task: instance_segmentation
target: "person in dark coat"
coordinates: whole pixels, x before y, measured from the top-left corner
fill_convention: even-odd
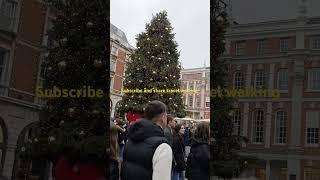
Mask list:
[[[185,159],[185,148],[183,134],[184,136],[185,129],[183,125],[181,124],[177,124],[179,125],[176,125],[175,131],[173,139],[173,156],[174,164],[172,174],[172,180],[184,180],[184,172],[186,168]]]
[[[119,152],[118,135],[118,129],[116,125],[114,124],[112,124],[110,128],[110,147],[111,151],[110,164],[110,180],[119,180]]]
[[[123,156],[123,161],[121,165],[121,171],[120,175],[122,180],[171,180],[172,154],[172,150],[166,139],[164,135],[163,129],[167,124],[167,108],[165,104],[159,101],[155,101],[148,103],[145,109],[145,114],[144,118],[134,122],[129,129],[129,137],[128,141],[125,146]]]
[[[191,143],[191,150],[187,160],[186,176],[188,180],[208,180],[210,179],[209,172],[210,172],[209,165],[210,158],[209,139],[209,123],[201,123],[198,125]]]
[[[164,132],[165,136],[168,141],[169,144],[172,148],[173,144],[173,137],[174,129],[176,125],[176,123],[174,119],[171,115],[168,115],[167,119],[167,123],[168,123],[166,127],[164,128]]]

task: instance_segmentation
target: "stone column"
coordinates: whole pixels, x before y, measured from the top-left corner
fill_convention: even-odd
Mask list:
[[[301,169],[300,160],[295,158],[289,158],[287,162],[288,163],[287,166],[288,167],[287,180],[300,180],[302,176],[301,171]],[[295,176],[296,178],[294,179],[290,178],[291,176]]]
[[[15,156],[16,146],[17,138],[11,138],[16,140],[14,141],[10,140],[6,150],[6,155],[3,170],[3,176],[7,177],[7,178],[11,179],[11,178],[13,171]]]
[[[244,108],[243,123],[243,136],[250,138],[249,135],[248,130],[249,116],[248,112],[249,114],[249,103],[247,102],[245,103],[244,104]],[[246,145],[243,141],[242,146],[242,147],[246,147]]]
[[[270,160],[266,160],[266,180],[272,180],[270,174]]]
[[[297,56],[293,57],[294,62],[293,77],[292,100],[292,116],[290,132],[291,136],[290,137],[290,141],[289,148],[292,149],[299,149],[301,146],[301,141],[300,143],[301,137],[301,119],[302,99],[303,92],[304,70],[304,61],[306,57],[305,56],[295,55]]]
[[[248,64],[246,75],[245,80],[247,81],[245,83],[246,87],[250,88],[251,84],[252,70],[252,64]]]
[[[265,148],[270,148],[270,141],[271,137],[274,137],[271,135],[272,113],[272,102],[268,102],[267,105],[266,121],[264,122],[266,122],[265,129],[266,127],[265,140]]]

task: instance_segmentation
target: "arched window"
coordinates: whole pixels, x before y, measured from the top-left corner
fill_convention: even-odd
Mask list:
[[[35,138],[35,135],[37,128],[35,123],[32,123],[24,128],[20,134],[18,139],[16,152],[15,157],[13,175],[12,179],[44,179],[48,176],[49,168],[48,170],[49,164],[44,160],[36,159],[32,160],[26,159],[20,156],[23,152],[25,149],[24,145],[25,147],[26,142]]]
[[[276,114],[275,120],[276,130],[276,135],[275,142],[278,144],[283,144],[287,142],[287,113],[284,111],[278,111]]]

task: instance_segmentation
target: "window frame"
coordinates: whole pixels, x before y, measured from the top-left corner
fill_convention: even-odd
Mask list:
[[[265,113],[262,109],[258,109],[254,111],[253,115],[253,119],[252,138],[252,143],[255,144],[263,144],[265,140],[264,137],[265,139]],[[261,141],[257,141],[257,138],[261,139]],[[260,121],[258,127],[258,121]],[[260,131],[258,131],[258,128],[260,128]],[[260,117],[260,119],[257,118]]]
[[[308,68],[307,78],[308,83],[307,81],[308,92],[309,91],[320,91],[320,68],[311,68],[309,70]],[[315,80],[312,78],[316,77],[317,79]],[[314,73],[318,73],[316,75],[312,74]],[[315,88],[316,85],[319,88]],[[319,84],[316,84],[317,82]],[[314,83],[315,81],[316,83]]]
[[[111,54],[117,56],[118,56],[118,54],[119,48],[114,45],[112,45],[111,48]],[[114,51],[115,48],[115,53]]]
[[[291,38],[281,38],[279,42],[280,52],[288,52],[286,51],[290,50],[290,44]]]
[[[196,107],[199,108],[201,107],[201,96],[200,95],[196,95]]]
[[[255,77],[254,83],[254,87],[259,89],[263,88],[267,88],[267,76],[265,71],[263,70],[257,70],[255,73],[254,79]],[[263,82],[261,86],[260,84],[258,87],[257,83],[258,85],[258,82]],[[258,74],[262,75],[264,75],[258,78]],[[259,81],[258,80],[259,78]]]
[[[189,94],[188,97],[188,107],[193,107],[194,103],[193,98],[193,94]],[[190,102],[191,102],[191,103],[190,104]]]
[[[234,79],[233,77],[234,81],[234,89],[243,89],[245,83],[244,80],[245,79],[243,73],[239,71],[236,71],[234,74]],[[240,73],[241,77],[242,78],[237,78],[240,77],[236,75],[239,75]],[[242,81],[239,81],[240,80]]]
[[[288,76],[289,72],[288,68],[280,68],[277,73],[277,88],[281,91],[288,91],[289,87],[289,80]],[[285,73],[286,79],[286,85],[281,84],[283,85],[280,84],[284,82],[285,82],[285,80],[281,79],[281,76],[283,79],[283,75],[285,75],[280,73],[284,71],[286,71]]]
[[[288,113],[284,110],[278,110],[275,114],[275,138],[274,140],[275,144],[280,145],[282,145],[287,144],[288,140]],[[279,115],[279,113],[284,113],[280,116]],[[279,117],[283,118],[281,119],[279,119]],[[282,131],[280,130],[284,130],[284,132]],[[282,120],[282,122],[280,121]]]
[[[320,141],[320,128],[319,115],[319,111],[308,111],[306,112],[305,121],[305,146],[308,147],[319,147]],[[308,138],[311,136],[312,134],[313,139],[312,139],[314,143],[311,143]],[[314,127],[309,127],[310,124],[314,124],[312,123],[317,124],[318,127],[312,126]],[[314,130],[311,132],[309,132],[309,130]],[[312,117],[314,118],[311,118]]]
[[[311,41],[310,42],[311,44],[310,45],[311,49],[318,50],[316,49],[320,49],[320,35],[315,36],[311,37]]]
[[[0,85],[2,85],[6,82],[5,81],[7,70],[7,68],[10,56],[10,49],[5,48],[0,46],[0,52],[1,50],[4,54],[3,57],[2,64],[0,64],[0,70],[1,68],[0,75]]]
[[[268,53],[270,49],[269,48],[269,43],[268,39],[259,39],[261,40],[257,40],[257,50],[256,50],[258,55],[265,54],[267,54]]]
[[[235,42],[235,55],[237,56],[241,56],[245,55],[246,47],[246,41],[239,41]]]
[[[206,96],[205,99],[205,108],[210,108],[210,101],[210,97]],[[208,100],[209,98],[209,101],[206,100]],[[208,103],[208,104],[207,105],[207,103]]]

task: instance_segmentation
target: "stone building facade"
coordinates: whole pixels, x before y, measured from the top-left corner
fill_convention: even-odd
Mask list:
[[[319,139],[320,117],[320,18],[311,18],[301,15],[295,19],[245,24],[234,24],[228,29],[226,37],[227,50],[223,57],[229,64],[228,88],[242,89],[247,87],[272,89],[276,89],[280,94],[280,98],[264,97],[239,97],[235,105],[237,109],[233,115],[235,132],[249,138],[249,143],[243,143],[242,154],[258,157],[259,161],[254,168],[248,170],[241,175],[242,178],[255,177],[260,180],[307,180],[320,179],[320,143]]]

